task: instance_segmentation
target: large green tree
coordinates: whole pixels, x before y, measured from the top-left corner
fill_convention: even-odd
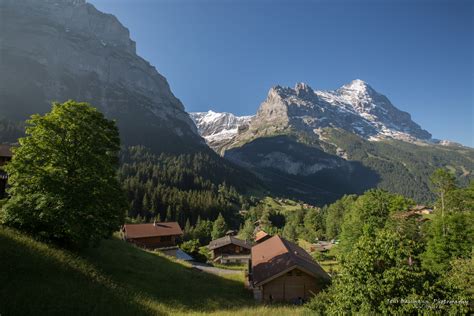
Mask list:
[[[422,294],[424,274],[419,270],[419,265],[415,262],[418,250],[416,242],[408,240],[393,232],[381,230],[373,238],[370,234],[365,234],[357,241],[352,250],[341,264],[342,266],[341,277],[336,281],[334,290],[337,303],[337,311],[370,313],[371,312],[389,313],[394,312],[400,308],[399,299],[407,298],[411,293]],[[396,300],[391,302],[390,298]]]
[[[315,297],[308,306],[321,314],[336,315],[414,315],[436,310],[439,314],[443,313],[463,314],[467,312],[467,305],[453,305],[438,303],[445,299],[465,299],[465,296],[459,293],[459,289],[453,288],[458,285],[457,280],[451,281],[454,285],[452,290],[429,281],[429,275],[420,266],[419,255],[422,249],[416,242],[407,238],[403,235],[388,229],[382,229],[377,231],[375,235],[364,233],[354,245],[352,251],[342,260],[340,274],[336,277],[330,289],[322,294]]]
[[[349,211],[345,213],[340,236],[341,242],[339,246],[341,253],[347,253],[351,251],[352,247],[357,241],[360,236],[365,232],[373,235],[379,229],[384,227],[390,214],[397,211],[407,210],[410,206],[414,204],[412,200],[407,199],[400,195],[396,194],[392,194],[379,189],[370,190],[358,197],[351,207]]]
[[[423,257],[423,263],[426,269],[443,275],[449,269],[451,261],[455,259],[465,259],[472,258],[474,238],[474,185],[472,182],[468,187],[446,190],[443,198],[444,212],[438,207],[431,222],[429,222],[427,247]],[[441,206],[442,201],[438,201],[437,205]]]
[[[328,207],[325,219],[326,230],[326,234],[327,238],[332,239],[338,237],[341,231],[341,227],[343,222],[344,214],[349,211],[350,208],[357,198],[357,195],[345,195],[340,199],[335,202]]]
[[[239,232],[239,238],[250,242],[253,241],[255,236],[254,237],[255,226],[253,222],[249,217],[247,220],[245,220],[244,224],[240,231]]]
[[[13,159],[6,168],[10,176],[9,181],[11,187],[9,191],[11,197],[1,213],[1,222],[47,240],[70,246],[84,246],[98,243],[100,239],[109,237],[122,224],[127,205],[116,175],[118,166],[118,154],[120,147],[119,132],[114,122],[106,119],[98,110],[86,103],[68,101],[62,104],[54,103],[51,112],[44,115],[33,115],[27,123],[26,136],[19,140],[20,146],[15,149]]]

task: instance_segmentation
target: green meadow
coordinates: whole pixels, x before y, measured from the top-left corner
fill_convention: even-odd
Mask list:
[[[255,303],[250,292],[244,288],[244,276],[242,270],[228,276],[217,276],[198,271],[186,263],[177,261],[156,253],[142,250],[126,243],[115,237],[109,240],[105,240],[96,248],[89,248],[76,253],[57,248],[34,240],[12,229],[0,226],[0,295],[0,312],[1,316],[12,315],[92,315],[210,315],[303,315],[310,312],[304,308],[288,306],[264,306]]]

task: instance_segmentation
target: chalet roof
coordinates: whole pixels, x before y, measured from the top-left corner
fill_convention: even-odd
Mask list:
[[[134,224],[125,224],[124,227],[125,239],[142,238],[149,237],[168,236],[175,236],[182,235],[183,233],[181,228],[177,222],[163,222],[159,223]]]
[[[329,275],[324,271],[318,263],[314,261],[310,255],[303,249],[297,245],[276,235],[263,242],[252,247],[251,255],[252,267],[252,279],[255,285],[263,284],[271,280],[281,274],[296,268],[298,268],[311,275],[320,279],[324,282],[328,282],[330,279]]]
[[[257,232],[255,236],[255,241],[257,242],[266,237],[269,236],[267,233],[261,230]]]
[[[4,144],[0,144],[0,157],[12,157],[12,152],[11,150],[12,146]]]
[[[227,235],[218,239],[214,240],[209,243],[208,248],[211,250],[219,248],[230,244],[234,244],[242,247],[247,249],[251,249],[252,245],[246,241],[236,238],[237,237]]]

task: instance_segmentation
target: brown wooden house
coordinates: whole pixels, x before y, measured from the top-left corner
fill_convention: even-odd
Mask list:
[[[12,158],[11,146],[2,144],[0,144],[0,198],[6,197],[5,196],[5,190],[7,185],[8,177],[7,173],[6,172],[2,170],[2,166],[9,162]]]
[[[252,247],[251,256],[251,261],[249,275],[249,285],[253,290],[255,298],[260,301],[270,302],[274,301],[301,302],[309,299],[330,283],[330,276],[312,258],[305,250],[295,244],[284,239],[276,235],[263,242]]]
[[[270,236],[272,235],[267,234],[265,231],[261,230],[259,230],[255,235],[255,241],[256,243],[260,243],[272,237]]]
[[[156,223],[136,224],[124,224],[122,231],[124,240],[128,242],[133,243],[140,247],[151,249],[176,246],[177,239],[183,235],[182,229],[177,222],[160,222],[162,223],[154,222]]]
[[[252,245],[246,241],[237,238],[233,236],[228,235],[221,238],[211,241],[208,247],[211,252],[211,257],[214,262],[218,262],[223,264],[232,263],[247,263],[250,258],[250,254]]]

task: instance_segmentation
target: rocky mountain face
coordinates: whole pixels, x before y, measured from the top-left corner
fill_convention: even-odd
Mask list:
[[[231,114],[200,115],[195,121],[200,132],[206,138],[215,134],[219,135],[219,142],[210,142],[215,150],[226,158],[252,171],[277,192],[315,203],[330,202],[342,194],[362,192],[370,187],[378,187],[412,197],[419,201],[428,201],[432,196],[428,184],[430,174],[438,167],[452,166],[462,181],[468,182],[474,175],[474,153],[472,149],[433,139],[431,134],[412,121],[410,114],[397,109],[386,97],[361,80],[355,80],[333,91],[316,91],[302,82],[292,88],[277,86],[271,88],[266,99],[261,105],[255,116],[241,121],[233,120],[232,133],[218,133],[227,129],[222,118]]]
[[[211,110],[207,112],[194,112],[190,113],[190,116],[196,125],[200,134],[206,141],[208,145],[216,151],[230,144],[237,135],[247,129],[253,116],[236,116],[230,113],[217,113]]]
[[[23,120],[33,113],[42,113],[48,111],[52,101],[62,102],[69,99],[88,102],[97,107],[108,117],[117,120],[123,141],[128,144],[143,144],[161,150],[177,150],[203,147],[204,143],[192,121],[184,110],[182,103],[173,95],[165,78],[148,62],[136,54],[135,42],[130,39],[129,31],[112,15],[100,12],[92,5],[82,0],[2,0],[0,4],[0,117],[12,120]]]
[[[426,141],[431,139],[431,134],[424,130],[417,124],[411,120],[411,115],[398,109],[384,96],[377,92],[366,83],[360,80],[355,80],[334,91],[315,91],[309,86],[303,83],[299,83],[293,88],[277,86],[270,89],[267,98],[261,105],[256,115],[242,139],[250,139],[264,135],[272,134],[291,129],[302,132],[319,135],[323,128],[339,128],[367,139],[374,140],[389,138],[411,141],[419,140]]]

